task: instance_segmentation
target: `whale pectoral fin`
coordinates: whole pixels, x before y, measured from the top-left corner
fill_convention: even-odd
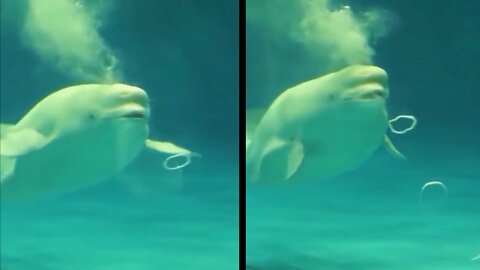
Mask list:
[[[160,152],[173,155],[178,154],[188,155],[190,156],[197,157],[201,157],[202,156],[198,153],[193,152],[185,148],[176,145],[170,142],[147,139],[145,143],[145,146],[150,149]]]
[[[3,131],[2,132],[0,140],[0,154],[3,156],[10,156],[10,157],[23,155],[28,153],[39,149],[46,145],[49,141],[47,138],[34,129],[25,128],[23,129],[14,129]]]
[[[258,175],[257,173],[258,180],[266,182],[283,182],[288,180],[299,170],[304,158],[304,151],[303,144],[298,141],[287,141],[276,138],[270,141],[263,152]]]
[[[406,160],[406,158],[394,145],[390,139],[386,134],[384,137],[384,145],[385,147],[388,151],[389,152],[396,157],[402,159],[402,160]]]
[[[12,176],[15,170],[16,160],[16,158],[12,157],[0,157],[0,183],[4,182],[6,180],[11,176]]]

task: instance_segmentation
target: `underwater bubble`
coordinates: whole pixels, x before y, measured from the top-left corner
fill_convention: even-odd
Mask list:
[[[437,206],[443,203],[447,198],[448,194],[448,190],[447,188],[442,182],[438,181],[430,181],[423,185],[421,189],[419,199],[420,199],[420,203],[424,206]]]
[[[76,0],[78,1],[74,1],[74,4],[79,7],[84,7],[84,5],[83,1],[82,1]]]
[[[393,119],[389,120],[389,126],[391,131],[396,134],[402,134],[406,133],[411,130],[412,130],[415,128],[417,123],[417,119],[412,115],[399,115]],[[400,119],[404,119],[411,120],[411,124],[410,126],[405,128],[402,130],[397,130],[393,125],[393,123],[399,121]]]
[[[104,51],[100,54],[100,58],[102,61],[102,65],[105,70],[113,70],[117,63],[117,60],[115,56],[109,51]]]
[[[184,154],[177,154],[169,157],[164,161],[163,166],[166,170],[176,170],[181,169],[190,164],[191,160],[190,155]]]

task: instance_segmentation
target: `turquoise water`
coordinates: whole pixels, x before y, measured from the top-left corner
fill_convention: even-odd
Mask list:
[[[480,253],[478,230],[480,223],[478,216],[480,209],[480,191],[477,187],[479,177],[477,165],[480,160],[477,147],[474,151],[461,145],[452,145],[441,151],[441,157],[429,154],[439,150],[434,146],[441,142],[411,135],[409,139],[415,138],[416,144],[405,142],[401,145],[409,160],[405,163],[391,157],[380,149],[371,160],[355,171],[329,181],[302,184],[274,189],[247,185],[247,264],[253,269],[463,269],[478,269],[479,262],[470,260]],[[441,181],[448,187],[448,198],[439,205],[438,190],[426,190],[424,194],[425,205],[420,202],[420,192],[422,185],[433,180]],[[476,138],[464,136],[465,142],[473,143]],[[443,158],[452,160],[444,164]]]
[[[202,158],[194,158],[190,166],[179,172],[170,172],[163,169],[162,164],[165,156],[149,151],[142,152],[136,161],[114,178],[67,194],[21,202],[2,202],[0,210],[0,268],[4,270],[129,269],[216,269],[221,270],[238,269],[238,83],[238,5],[223,1],[211,1],[209,6],[197,1],[102,1],[113,5],[98,32],[118,59],[118,67],[123,73],[122,82],[139,86],[147,92],[150,98],[152,111],[150,129],[152,138],[172,141],[202,154]],[[90,81],[70,75],[32,51],[23,38],[22,22],[27,15],[26,1],[2,0],[0,123],[15,123],[28,109],[45,96],[63,87]],[[98,1],[76,1],[80,5]]]
[[[199,171],[172,176],[176,182],[168,185],[156,174],[141,173],[137,175],[131,175],[126,179],[115,179],[83,191],[56,198],[26,203],[8,205],[2,207],[1,241],[2,269],[147,269],[238,269],[238,196],[232,185],[225,182],[235,177],[231,170],[213,173]]]

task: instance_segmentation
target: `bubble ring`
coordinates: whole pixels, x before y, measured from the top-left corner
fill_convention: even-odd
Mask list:
[[[411,130],[415,128],[417,123],[417,119],[412,115],[400,115],[396,117],[395,118],[388,121],[389,123],[390,130],[394,133],[398,134],[402,134],[406,133]],[[400,119],[408,119],[412,120],[412,122],[411,126],[403,130],[397,130],[393,127],[392,123],[399,120]]]
[[[181,169],[189,165],[191,161],[191,159],[190,155],[186,154],[176,154],[168,157],[163,163],[163,167],[167,170],[176,170]],[[185,157],[186,159],[185,163],[175,166],[170,166],[169,163],[170,160],[177,158],[178,157]]]
[[[424,184],[421,189],[419,197],[420,203],[425,206],[426,204],[423,199],[423,194],[428,187],[430,186],[434,186],[438,185],[439,186],[443,189],[444,193],[443,197],[441,199],[438,204],[440,204],[444,202],[447,199],[448,195],[448,190],[446,186],[446,185],[439,181],[431,181]]]
[[[480,259],[480,254],[475,257],[470,260],[473,261]]]

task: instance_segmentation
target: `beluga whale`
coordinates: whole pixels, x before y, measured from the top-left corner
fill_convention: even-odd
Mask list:
[[[280,184],[307,180],[328,179],[353,169],[365,162],[380,145],[385,145],[388,150],[399,158],[405,158],[395,147],[386,134],[389,124],[386,102],[389,92],[387,72],[380,67],[368,65],[354,65],[300,84],[286,90],[279,95],[266,110],[254,110],[247,112],[246,171],[247,180],[255,183]]]
[[[124,84],[84,84],[64,88],[49,95],[38,103],[15,124],[0,124],[0,192],[1,200],[23,199],[75,190],[109,178],[121,172],[145,147],[168,155],[185,159],[189,162],[191,157],[199,155],[172,142],[149,139],[149,128],[150,108],[148,94],[141,88]]]

